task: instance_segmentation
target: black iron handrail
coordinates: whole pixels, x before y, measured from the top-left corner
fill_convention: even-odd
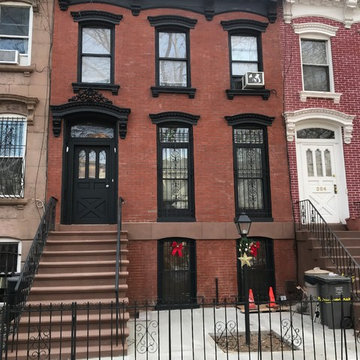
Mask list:
[[[116,341],[118,345],[119,333],[119,313],[120,309],[119,296],[119,273],[122,269],[121,248],[121,242],[122,220],[122,207],[125,201],[122,197],[119,197],[118,201],[117,224],[117,236],[116,259],[115,288],[116,310]]]
[[[28,296],[36,273],[37,273],[38,267],[42,253],[46,243],[49,231],[54,230],[55,220],[55,214],[57,199],[51,197],[46,205],[45,210],[40,222],[24,265],[14,288],[14,291],[9,293],[8,303],[12,306],[15,305],[18,313],[17,315],[20,315],[22,309],[25,305]]]
[[[349,252],[338,237],[329,226],[322,216],[315,207],[310,200],[297,201],[299,211],[297,219],[297,226],[298,230],[305,230],[314,234],[319,241],[321,246],[322,255],[328,257],[335,266],[339,274],[351,278],[352,290],[353,295],[358,298],[360,297],[360,265],[356,260]]]

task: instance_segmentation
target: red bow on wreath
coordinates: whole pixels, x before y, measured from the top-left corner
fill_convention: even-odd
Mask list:
[[[172,256],[176,256],[176,254],[180,257],[182,257],[183,256],[182,251],[183,246],[182,243],[178,244],[178,243],[174,241],[171,246],[172,246],[172,250],[171,254]]]
[[[256,243],[252,243],[252,245],[250,247],[250,252],[253,257],[256,257],[257,255],[258,250],[260,247],[260,243],[258,240]]]

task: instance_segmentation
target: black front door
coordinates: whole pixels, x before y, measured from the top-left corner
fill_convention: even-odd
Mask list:
[[[115,127],[105,121],[93,120],[91,119],[86,121],[78,120],[69,123],[67,131],[67,139],[64,153],[65,164],[62,215],[63,222],[69,224],[107,224],[116,222],[117,186],[117,144],[115,134]]]
[[[93,223],[100,224],[113,222],[114,213],[110,213],[113,208],[112,204],[114,196],[113,191],[113,180],[109,164],[111,163],[110,150],[110,146],[84,145],[74,145],[74,169],[73,173],[72,220],[73,223]]]
[[[259,241],[260,246],[256,257],[253,261],[253,265],[247,269],[247,274],[245,274],[245,268],[241,268],[241,264],[238,259],[238,283],[239,299],[243,301],[248,297],[248,294],[244,294],[244,277],[247,276],[249,289],[252,289],[254,294],[255,302],[260,301],[267,302],[269,299],[269,287],[271,286],[275,294],[275,274],[274,265],[273,244],[273,240],[269,238],[255,237],[248,238],[255,242]],[[237,257],[239,257],[239,240],[237,240]]]
[[[158,293],[159,301],[158,305],[167,306],[185,306],[191,304],[196,303],[196,283],[195,250],[195,241],[190,239],[176,238],[170,238],[159,241],[158,264]]]

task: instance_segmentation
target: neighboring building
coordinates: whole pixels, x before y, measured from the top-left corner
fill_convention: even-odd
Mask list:
[[[357,0],[322,1],[285,0],[282,29],[282,43],[284,51],[284,115],[286,124],[291,178],[291,191],[294,200],[310,199],[323,217],[329,223],[344,223],[348,218],[355,219],[360,218],[360,187],[359,176],[360,126],[359,121],[360,107],[357,93],[360,64],[360,10]]]
[[[116,223],[118,196],[125,198],[123,221],[129,237],[128,297],[132,300],[142,299],[189,303],[198,296],[215,297],[217,283],[220,296],[242,295],[242,271],[238,261],[237,234],[233,219],[244,211],[253,219],[250,235],[261,242],[260,254],[249,276],[255,296],[266,296],[270,285],[276,288],[277,294],[285,294],[287,282],[295,281],[294,233],[283,112],[283,87],[280,36],[281,19],[277,19],[277,1],[259,0],[255,2],[222,0],[204,1],[134,1],[108,0],[106,4],[91,1],[61,0],[55,9],[54,26],[51,101],[52,118],[49,135],[47,196],[58,198],[57,224],[93,224],[87,228],[96,229],[96,224]],[[245,72],[264,72],[265,86],[245,89]],[[262,81],[260,73],[254,81]],[[176,246],[182,247],[180,257]]]
[[[50,47],[52,32],[52,1],[0,1],[0,303],[6,282],[4,278],[4,273],[19,272],[21,267],[21,258],[25,258],[37,229],[44,207],[46,184],[46,162],[50,80]]]

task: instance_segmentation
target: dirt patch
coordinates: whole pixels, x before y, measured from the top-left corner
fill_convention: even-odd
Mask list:
[[[261,349],[262,352],[289,351],[293,350],[291,346],[287,341],[281,339],[276,333],[272,332],[261,332],[260,335],[256,332],[252,332],[250,336],[250,345],[247,345],[246,342],[245,333],[232,334],[228,334],[228,336],[215,336],[214,334],[210,334],[211,338],[215,341],[217,346],[224,352],[256,352]],[[297,349],[294,347],[295,351]]]

